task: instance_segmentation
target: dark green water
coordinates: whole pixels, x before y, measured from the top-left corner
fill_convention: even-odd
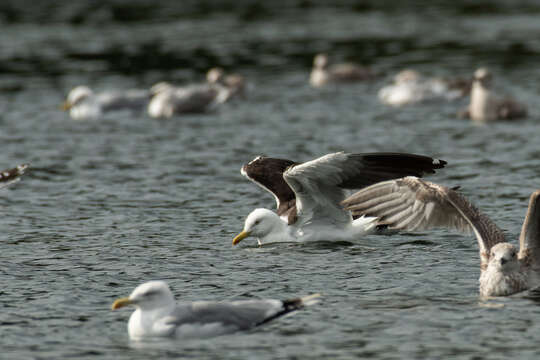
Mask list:
[[[540,186],[539,113],[540,4],[533,2],[425,2],[396,5],[392,2],[337,2],[333,7],[317,1],[280,2],[258,5],[251,2],[152,2],[138,1],[52,2],[6,1],[0,5],[0,134],[3,168],[28,161],[33,168],[21,182],[2,191],[0,294],[0,359],[131,359],[168,358],[338,359],[539,358],[540,309],[535,301],[521,297],[481,301],[476,290],[479,273],[477,245],[473,236],[440,231],[392,236],[369,236],[354,243],[279,244],[258,248],[253,240],[232,249],[232,237],[242,229],[244,217],[255,207],[274,207],[274,199],[239,174],[240,166],[260,153],[301,161],[339,150],[355,152],[402,151],[432,155],[449,161],[449,166],[431,179],[447,185],[461,185],[464,193],[503,227],[516,242],[530,193]],[[204,340],[168,340],[139,344],[128,341],[126,327],[129,311],[112,312],[108,309],[115,298],[128,295],[137,284],[154,279],[167,279],[177,297],[186,300],[211,299],[285,298],[319,291],[325,296],[320,304],[256,330]],[[99,121],[75,122],[57,108],[71,87],[84,83],[97,90],[145,87],[163,79],[178,83],[201,80],[206,70],[215,64],[242,73],[250,80],[247,100],[228,104],[215,113],[155,121],[142,114],[114,113]],[[490,66],[500,87],[529,105],[531,117],[521,122],[476,126],[453,115],[466,103],[433,103],[395,110],[378,104],[376,93],[396,71],[408,66],[429,74],[470,76],[477,66]],[[313,55],[324,50],[338,59],[365,63],[387,75],[369,84],[314,90],[306,84]]]

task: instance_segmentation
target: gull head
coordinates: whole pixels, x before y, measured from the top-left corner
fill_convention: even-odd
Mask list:
[[[480,68],[475,71],[473,79],[474,82],[480,84],[484,87],[489,87],[491,84],[492,80],[492,76],[488,69],[486,68]]]
[[[70,91],[68,95],[66,100],[62,106],[62,110],[66,111],[77,105],[81,103],[87,99],[93,96],[93,91],[89,87],[85,86],[77,86]]]
[[[323,53],[321,53],[316,55],[313,62],[313,66],[316,68],[323,69],[327,67],[329,62],[328,55]]]
[[[222,82],[222,81],[224,77],[224,71],[222,68],[218,67],[214,67],[214,68],[209,69],[206,75],[207,82],[210,83],[217,83]]]
[[[496,269],[503,272],[514,271],[519,269],[519,263],[517,255],[517,249],[512,244],[506,243],[498,243],[491,248],[489,261],[488,265],[488,269],[491,268]]]
[[[150,281],[137,286],[130,295],[129,297],[117,299],[112,305],[112,310],[116,310],[125,306],[132,305],[143,310],[150,310],[167,307],[175,303],[173,295],[167,283],[163,281]]]
[[[258,238],[259,244],[261,244],[262,239],[263,239],[279,229],[283,226],[283,222],[276,213],[264,208],[259,208],[252,211],[246,218],[243,231],[236,236],[233,240],[233,245],[237,244],[247,237],[252,236]]]

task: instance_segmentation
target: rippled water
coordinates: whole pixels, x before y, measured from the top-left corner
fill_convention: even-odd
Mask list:
[[[23,10],[24,3],[2,4],[0,43],[0,139],[3,145],[3,168],[27,161],[33,166],[21,182],[2,191],[0,306],[0,358],[18,359],[69,358],[132,359],[162,358],[379,358],[539,358],[540,308],[535,301],[521,296],[485,301],[478,299],[477,280],[479,274],[477,245],[473,236],[440,231],[390,236],[368,236],[355,243],[274,244],[260,248],[247,239],[238,248],[231,248],[232,237],[242,229],[244,217],[255,207],[274,207],[274,199],[240,176],[240,165],[261,154],[303,161],[334,151],[405,151],[441,157],[450,164],[431,179],[447,185],[461,185],[463,191],[517,241],[529,194],[539,186],[540,152],[538,146],[540,25],[536,3],[523,1],[476,5],[464,1],[451,8],[443,2],[426,2],[418,6],[341,2],[333,8],[311,0],[289,6],[194,2],[183,8],[174,1],[154,11],[144,2],[51,2]],[[130,343],[126,329],[129,311],[110,312],[109,307],[114,298],[128,295],[137,284],[152,279],[167,279],[177,297],[186,300],[206,299],[285,298],[319,291],[325,296],[320,304],[255,330],[206,340]],[[251,86],[247,100],[228,104],[215,113],[155,121],[143,114],[117,113],[95,122],[74,122],[57,109],[69,88],[84,82],[97,90],[147,86],[165,78],[177,83],[201,79],[207,67],[220,65],[248,76]],[[479,65],[489,65],[497,77],[497,85],[529,104],[531,116],[523,122],[477,126],[453,116],[466,103],[428,104],[396,110],[378,104],[375,93],[395,71],[407,66],[432,74],[468,76]],[[336,59],[363,62],[388,75],[370,84],[315,90],[306,85],[312,57],[319,50],[335,54]]]

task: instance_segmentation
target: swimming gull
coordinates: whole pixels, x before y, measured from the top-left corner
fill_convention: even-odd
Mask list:
[[[313,66],[310,76],[310,84],[314,87],[320,87],[330,83],[339,83],[363,81],[372,79],[374,76],[373,72],[368,68],[354,63],[348,63],[329,65],[329,59],[327,54],[317,54],[314,59]]]
[[[432,78],[424,78],[418,71],[407,69],[398,73],[394,78],[394,83],[381,88],[378,93],[378,98],[382,103],[393,106],[400,106],[434,100],[453,100],[464,96],[469,92],[470,86],[469,82],[462,79],[457,78],[450,81],[445,79],[436,77]]]
[[[471,95],[470,103],[467,109],[459,113],[459,117],[469,118],[475,121],[484,122],[499,120],[510,120],[523,118],[527,116],[527,106],[509,97],[503,98],[499,98],[492,90],[492,74],[485,68],[480,68],[475,71]]]
[[[287,300],[266,299],[262,300],[245,300],[222,302],[213,301],[175,302],[172,292],[165,281],[150,281],[137,286],[128,298],[117,299],[112,305],[112,311],[132,304],[136,309],[130,317],[128,324],[128,333],[131,338],[138,339],[149,337],[207,337],[230,333],[235,331],[250,329],[317,302],[318,294]]]
[[[257,157],[242,167],[241,172],[246,177],[274,195],[277,206],[277,213],[261,208],[253,210],[245,220],[243,231],[234,238],[233,246],[249,236],[256,237],[259,244],[266,242],[334,240],[353,240],[364,234],[375,230],[376,223],[373,218],[364,217],[354,218],[340,206],[340,202],[346,198],[346,189],[358,189],[380,181],[410,175],[421,176],[427,173],[432,173],[446,165],[445,161],[419,155],[399,153],[371,153],[357,154],[337,152],[303,163],[298,163],[290,160],[264,157]]]
[[[132,89],[124,91],[117,90],[98,93],[94,93],[88,86],[77,86],[70,91],[62,107],[63,111],[69,111],[70,117],[75,120],[94,120],[100,118],[107,112],[121,110],[142,111],[148,103],[150,98],[150,92],[146,90],[140,90]]]
[[[527,213],[521,232],[519,253],[514,245],[506,242],[502,231],[495,223],[482,213],[455,189],[442,186],[413,177],[404,178],[382,182],[363,189],[343,201],[343,206],[357,215],[378,217],[378,223],[387,225],[390,229],[405,230],[420,230],[438,227],[451,228],[463,231],[472,230],[476,236],[479,248],[481,273],[480,278],[480,295],[485,296],[507,296],[540,285],[540,202],[540,190],[535,191],[531,196]]]
[[[165,82],[156,83],[151,89],[152,97],[148,106],[148,113],[151,117],[158,118],[169,118],[175,115],[187,113],[202,113],[213,110],[218,105],[227,101],[231,93],[229,89],[219,84],[197,84],[178,87]]]
[[[0,188],[3,187],[7,186],[20,180],[20,178],[25,172],[29,165],[27,164],[21,164],[14,168],[4,170],[0,172]]]
[[[225,74],[225,71],[219,67],[215,67],[208,70],[207,75],[207,82],[211,84],[219,84],[225,87],[229,90],[229,95],[227,99],[228,100],[232,98],[244,95],[246,86],[244,77],[238,74]]]

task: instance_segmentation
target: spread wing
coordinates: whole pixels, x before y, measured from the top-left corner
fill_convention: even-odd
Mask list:
[[[351,214],[340,206],[340,202],[345,199],[346,194],[344,189],[358,189],[381,181],[409,175],[421,176],[426,173],[434,173],[436,169],[444,167],[446,162],[428,157],[413,154],[387,153],[350,154],[339,152],[326,155],[314,160],[287,168],[283,175],[284,179],[296,195],[296,205],[298,218],[303,224],[317,218],[320,222],[328,221],[335,224],[351,222]]]
[[[440,227],[456,229],[460,231],[467,231],[472,229],[478,241],[482,270],[487,266],[491,247],[497,243],[505,241],[503,232],[488,217],[483,214],[463,196],[455,190],[413,177],[405,177],[405,178],[382,182],[368,187],[357,192],[342,202],[346,210],[350,210],[355,215],[377,216],[381,224],[387,224],[391,229],[406,230],[422,230]]]
[[[28,168],[28,164],[23,164],[14,168],[1,171],[0,174],[0,188],[3,187],[7,186],[11,184],[20,180],[20,176],[24,174],[25,170]]]
[[[277,210],[277,215],[288,218],[290,213],[291,218],[296,217],[296,210],[295,195],[293,191],[285,181],[283,177],[283,173],[289,166],[297,164],[290,160],[258,156],[250,162],[244,165],[241,170],[242,175],[243,175],[261,187],[273,194],[276,200]]]
[[[525,263],[530,265],[534,269],[540,272],[540,205],[539,201],[540,197],[540,190],[537,190],[531,195],[528,209],[525,220],[523,224],[520,236],[520,249],[519,258],[524,260]]]

